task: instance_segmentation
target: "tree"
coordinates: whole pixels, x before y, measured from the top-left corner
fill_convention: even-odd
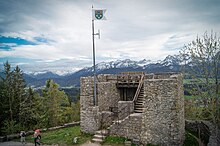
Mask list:
[[[16,66],[12,73],[12,86],[11,84],[12,88],[11,92],[12,94],[12,100],[13,108],[12,106],[14,113],[14,118],[15,120],[20,122],[21,120],[20,114],[19,114],[22,109],[21,110],[21,105],[24,101],[26,98],[25,88],[26,86],[25,82],[23,78],[23,74],[21,70],[18,66]]]
[[[12,98],[11,94],[12,86],[11,88],[12,80],[12,73],[10,63],[9,65],[8,60],[4,65],[3,76],[1,76],[2,84],[2,102],[4,103],[3,105],[4,113],[2,114],[8,115],[9,113],[10,120],[13,121],[13,117],[12,104]]]
[[[8,61],[4,64],[4,69],[0,79],[1,85],[0,84],[1,88],[0,93],[2,107],[1,105],[1,121],[0,123],[6,133],[12,133],[19,129],[19,124],[21,119],[20,119],[19,115],[20,105],[23,100],[24,100],[25,94],[25,81],[24,81],[22,72],[18,66],[12,71],[11,70],[11,66]]]
[[[189,92],[196,98],[196,102],[198,103],[196,112],[201,111],[197,118],[204,119],[212,121],[215,125],[220,124],[219,113],[220,108],[219,105],[220,88],[219,84],[220,78],[220,39],[216,33],[211,32],[210,36],[206,31],[203,37],[198,37],[193,41],[189,44],[185,46],[183,50],[180,52],[184,66],[184,73],[191,79],[190,90]]]
[[[26,92],[26,95],[24,100],[20,103],[20,108],[19,112],[20,122],[23,128],[29,130],[30,128],[31,130],[33,126],[37,124],[37,119],[35,115],[36,105],[36,92],[35,94],[33,90],[30,86]]]
[[[48,80],[46,83],[46,86],[44,90],[43,89],[44,106],[46,109],[42,120],[44,121],[46,126],[48,127],[52,126],[56,126],[62,124],[66,122],[69,122],[69,116],[72,115],[72,109],[67,96],[63,91],[59,91],[59,85],[57,84],[52,80]]]

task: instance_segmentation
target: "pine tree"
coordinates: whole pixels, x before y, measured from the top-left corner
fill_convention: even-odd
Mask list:
[[[24,100],[25,94],[25,81],[24,81],[22,72],[18,66],[12,71],[11,72],[11,67],[8,61],[4,64],[3,76],[2,74],[0,82],[1,82],[1,91],[0,89],[1,96],[0,94],[1,100],[1,105],[2,103],[1,110],[1,123],[0,123],[2,128],[1,129],[3,128],[5,132],[9,134],[14,132],[17,130],[19,130],[19,126],[18,126],[21,119],[19,117],[20,103]]]
[[[44,90],[43,89],[43,94],[45,102],[44,103],[44,107],[46,107],[46,112],[43,120],[46,123],[47,127],[60,125],[66,122],[70,122],[66,119],[66,116],[71,115],[72,115],[72,109],[70,104],[69,103],[67,95],[62,91],[59,91],[59,85],[57,84],[52,80],[48,80],[46,83],[46,86]]]
[[[20,121],[21,124],[24,128],[29,130],[30,129],[35,125],[37,124],[37,120],[35,114],[36,107],[35,106],[36,102],[35,104],[36,99],[35,94],[32,88],[30,86],[26,92],[26,95],[24,100],[21,102],[20,107],[19,113]]]
[[[1,91],[2,98],[2,102],[3,106],[2,107],[4,111],[3,115],[5,115],[5,116],[10,118],[10,120],[13,120],[12,102],[11,92],[12,88],[11,86],[12,82],[12,73],[10,63],[9,65],[8,60],[4,65],[3,76],[1,77],[2,83],[2,93]],[[9,118],[4,118],[7,119]]]
[[[22,103],[23,103],[26,97],[25,94],[25,86],[26,88],[25,82],[23,78],[23,74],[21,70],[17,65],[16,67],[13,71],[12,84],[12,101],[14,114],[14,118],[15,120],[20,122],[21,120],[20,114],[19,114],[22,109],[20,108]]]

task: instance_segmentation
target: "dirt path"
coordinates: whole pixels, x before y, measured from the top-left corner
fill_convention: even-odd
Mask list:
[[[29,143],[23,144],[20,142],[8,141],[10,142],[4,142],[0,143],[0,146],[34,146],[34,143]],[[43,146],[59,146],[57,145],[40,145]]]
[[[32,143],[27,143],[23,145],[21,142],[8,141],[10,142],[4,142],[0,143],[0,146],[34,146],[34,144]],[[99,144],[88,142],[85,143],[79,146],[102,146]],[[43,146],[59,146],[57,145],[40,145]]]

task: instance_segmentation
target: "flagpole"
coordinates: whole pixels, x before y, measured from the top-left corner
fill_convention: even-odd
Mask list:
[[[96,105],[96,74],[95,59],[95,45],[94,34],[95,36],[94,31],[94,21],[92,18],[92,32],[93,46],[93,62],[94,76],[94,90],[93,103],[95,107]],[[92,8],[93,10],[93,5]]]

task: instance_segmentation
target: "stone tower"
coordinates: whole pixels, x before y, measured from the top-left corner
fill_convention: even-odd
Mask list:
[[[150,143],[167,146],[178,146],[183,144],[185,131],[184,110],[184,103],[183,86],[182,75],[174,73],[152,74],[146,74],[138,72],[131,72],[129,73],[124,73],[117,75],[104,74],[97,77],[97,106],[93,106],[93,94],[94,90],[93,79],[92,77],[82,77],[80,81],[81,83],[80,97],[81,111],[81,131],[89,133],[94,133],[98,130],[103,129],[107,129],[111,135],[118,135],[133,140],[137,140],[141,143],[146,144]]]

